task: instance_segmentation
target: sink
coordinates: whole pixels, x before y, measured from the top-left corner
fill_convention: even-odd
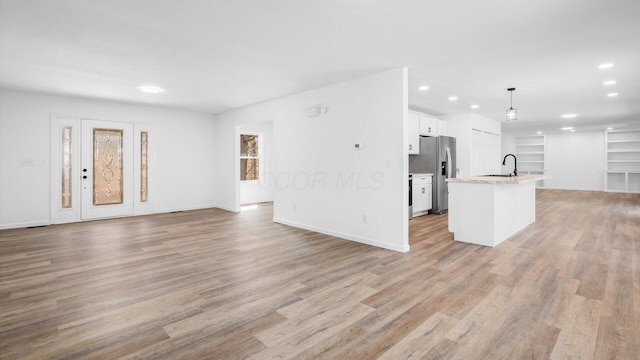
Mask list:
[[[480,176],[487,177],[512,177],[515,175],[511,174],[489,174],[487,175],[482,175]]]

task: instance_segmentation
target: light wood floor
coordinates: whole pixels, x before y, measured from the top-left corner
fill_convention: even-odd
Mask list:
[[[544,359],[548,358],[615,359],[638,359],[640,355],[640,195],[570,191],[538,190],[537,222],[495,249],[454,242],[446,226],[447,216],[430,215],[411,220],[411,253],[401,254],[273,223],[270,204],[238,215],[215,209],[6,231],[0,231],[0,358],[111,359],[115,358],[250,359],[296,358],[301,359]]]

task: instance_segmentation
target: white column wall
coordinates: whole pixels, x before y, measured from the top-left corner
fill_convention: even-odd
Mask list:
[[[408,191],[407,176],[408,170],[406,125],[407,109],[407,69],[400,68],[231,111],[218,116],[216,159],[220,169],[217,177],[219,205],[223,208],[238,211],[239,204],[236,156],[236,127],[241,124],[274,119],[275,172],[270,181],[274,191],[274,221],[398,251],[408,251]],[[328,113],[315,117],[309,117],[305,109],[321,104],[328,108]],[[353,143],[362,143],[362,150],[353,150]]]

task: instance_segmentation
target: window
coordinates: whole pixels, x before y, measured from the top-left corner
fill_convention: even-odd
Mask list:
[[[261,149],[261,136],[258,134],[240,134],[240,181],[257,181],[261,179],[260,173],[261,157],[262,152]]]

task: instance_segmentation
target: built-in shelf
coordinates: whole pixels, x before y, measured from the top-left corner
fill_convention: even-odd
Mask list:
[[[545,174],[545,157],[546,139],[545,135],[533,135],[531,136],[522,136],[516,138],[516,155],[518,159],[518,170],[519,174]],[[541,180],[535,183],[537,187],[544,187],[544,180]]]
[[[605,132],[605,190],[612,192],[625,192],[640,193],[640,130],[613,130]]]
[[[517,147],[532,146],[545,146],[545,143],[525,143],[521,144],[516,144]],[[541,135],[539,136],[543,136],[545,135]]]
[[[640,142],[640,139],[625,139],[621,140],[609,140],[608,143],[633,143]]]

